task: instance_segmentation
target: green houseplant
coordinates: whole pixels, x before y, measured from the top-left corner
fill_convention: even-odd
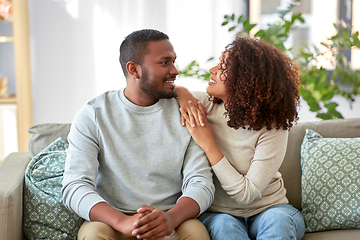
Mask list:
[[[311,111],[317,113],[317,117],[321,119],[344,118],[335,108],[339,105],[332,99],[336,95],[340,95],[347,99],[351,103],[359,92],[360,84],[360,71],[351,68],[342,51],[354,48],[360,49],[359,32],[350,33],[351,26],[341,23],[333,25],[336,30],[336,34],[328,38],[326,42],[321,43],[325,50],[321,50],[313,44],[303,42],[302,46],[294,46],[287,48],[284,44],[294,30],[296,30],[296,24],[303,24],[305,21],[301,13],[292,14],[293,7],[299,4],[299,0],[290,3],[286,10],[280,12],[279,21],[273,24],[269,24],[267,29],[262,29],[253,34],[253,28],[258,24],[251,24],[249,19],[246,19],[242,16],[236,17],[235,14],[229,15],[225,15],[222,26],[229,26],[229,32],[236,31],[236,36],[255,37],[266,40],[269,43],[278,48],[293,59],[300,66],[301,72],[301,84],[300,93],[303,99],[309,106]],[[180,75],[200,78],[205,80],[209,80],[209,73],[201,68],[198,62],[195,60],[182,70],[179,71]],[[333,71],[329,71],[321,65],[319,59],[330,55],[329,59],[334,67]]]

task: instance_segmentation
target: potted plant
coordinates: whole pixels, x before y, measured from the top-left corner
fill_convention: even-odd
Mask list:
[[[299,0],[290,4],[286,10],[280,12],[279,21],[268,25],[268,28],[259,30],[253,34],[253,28],[258,24],[251,24],[249,19],[246,19],[242,16],[236,17],[235,14],[224,16],[223,26],[229,26],[229,32],[237,31],[236,36],[257,37],[266,41],[281,50],[295,61],[300,66],[301,72],[301,83],[300,94],[310,107],[310,111],[317,113],[316,117],[321,119],[344,118],[335,108],[339,105],[332,99],[336,95],[340,95],[352,102],[359,92],[360,86],[360,72],[352,68],[344,56],[343,50],[355,48],[360,50],[359,32],[350,33],[351,27],[341,22],[333,25],[337,32],[328,38],[326,42],[321,43],[325,50],[321,50],[313,44],[305,43],[301,46],[294,46],[287,48],[284,44],[292,32],[297,28],[297,24],[304,24],[305,21],[301,13],[293,14],[289,19],[288,17],[292,12],[293,7],[299,3]],[[180,75],[197,77],[205,80],[209,80],[209,73],[201,69],[197,61],[193,61],[184,69],[179,71]],[[326,54],[334,67],[333,71],[329,71],[321,65],[319,59],[324,56]]]

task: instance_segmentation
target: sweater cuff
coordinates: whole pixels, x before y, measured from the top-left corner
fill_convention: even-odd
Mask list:
[[[102,202],[106,202],[99,194],[93,191],[90,191],[85,188],[79,188],[74,194],[72,200],[71,208],[81,217],[87,220],[88,221],[90,221],[90,211],[95,204]]]
[[[194,200],[199,205],[200,211],[199,215],[198,216],[207,210],[210,206],[213,201],[213,197],[208,197],[214,195],[207,193],[209,194],[207,194],[202,191],[207,191],[201,188],[193,188],[190,190],[188,190],[185,192],[183,194],[179,199],[182,197],[188,197]]]

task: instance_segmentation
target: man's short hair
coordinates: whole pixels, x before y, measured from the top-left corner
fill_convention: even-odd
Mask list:
[[[142,30],[134,31],[126,37],[120,46],[120,55],[119,59],[125,78],[128,74],[126,67],[127,61],[132,61],[136,63],[141,64],[145,55],[148,53],[148,42],[152,41],[169,40],[169,36],[160,31],[152,29],[144,29]]]

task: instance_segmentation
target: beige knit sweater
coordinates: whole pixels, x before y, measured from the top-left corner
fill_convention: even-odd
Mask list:
[[[194,95],[198,98],[209,113],[207,117],[214,129],[215,141],[225,157],[217,164],[212,167],[215,174],[214,181],[216,189],[214,202],[208,210],[209,211],[226,213],[237,216],[246,217],[252,216],[275,204],[284,203],[288,203],[281,173],[278,170],[281,165],[284,158],[287,144],[288,135],[288,131],[275,129],[267,130],[264,128],[258,131],[247,130],[240,128],[236,130],[227,126],[227,120],[224,115],[225,111],[224,104],[214,104],[208,100],[207,94],[203,92],[195,92]]]

